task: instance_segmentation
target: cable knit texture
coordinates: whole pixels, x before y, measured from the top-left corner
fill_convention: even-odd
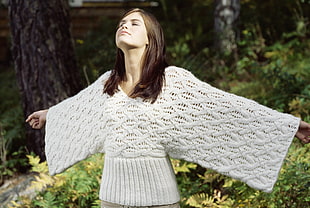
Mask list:
[[[110,72],[105,73],[98,80],[75,96],[71,97],[49,109],[47,117],[46,132],[46,151],[50,174],[60,173],[77,162],[95,153],[105,153],[105,161],[100,192],[100,198],[106,201],[119,204],[133,206],[144,206],[170,204],[176,203],[180,199],[175,178],[169,157],[194,162],[223,174],[242,181],[254,188],[267,192],[271,191],[276,181],[282,164],[292,140],[298,128],[300,119],[268,108],[248,99],[219,90],[199,80],[188,71],[171,65],[165,69],[165,84],[161,93],[156,102],[152,104],[140,98],[130,98],[121,89],[112,96],[103,93],[103,87],[105,80],[109,77]]]

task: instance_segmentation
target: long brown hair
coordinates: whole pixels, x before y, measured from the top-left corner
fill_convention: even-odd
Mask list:
[[[151,102],[155,102],[158,96],[161,92],[164,80],[164,71],[168,64],[166,60],[166,50],[164,36],[163,31],[161,26],[155,17],[151,14],[141,9],[136,9],[130,10],[123,15],[121,19],[132,13],[136,12],[140,13],[144,21],[147,33],[149,44],[148,44],[144,53],[144,59],[142,62],[142,72],[141,79],[135,87],[133,91],[129,96],[133,98],[140,97]],[[109,78],[105,84],[104,91],[111,96],[118,91],[118,86],[125,78],[125,69],[124,54],[118,47],[117,51],[115,65]]]

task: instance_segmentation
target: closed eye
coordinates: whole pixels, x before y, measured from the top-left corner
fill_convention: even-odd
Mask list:
[[[141,21],[138,19],[131,19],[131,21],[132,25],[137,26],[141,25]]]
[[[140,21],[142,20],[138,19],[134,18],[134,19],[127,20],[125,19],[121,20],[118,26],[118,28],[121,27],[129,21],[130,21],[133,26],[140,26],[142,22]]]

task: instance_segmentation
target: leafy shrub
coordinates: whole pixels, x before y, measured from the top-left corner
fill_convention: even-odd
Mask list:
[[[278,110],[288,112],[292,112],[296,115],[299,115],[305,117],[309,116],[309,102],[310,98],[309,94],[310,80],[310,60],[307,58],[310,54],[309,44],[310,46],[310,40],[304,40],[297,37],[290,40],[284,39],[270,46],[261,47],[260,51],[248,50],[252,46],[246,48],[243,52],[245,53],[236,65],[236,71],[240,73],[241,77],[229,83],[231,92],[253,99],[263,104]]]
[[[19,202],[15,202],[12,207],[47,208],[64,208],[68,207],[77,208],[93,208],[100,207],[100,200],[98,199],[99,185],[101,178],[103,159],[102,154],[97,154],[79,163],[68,169],[64,173],[53,176],[48,175],[48,168],[46,162],[40,163],[40,159],[37,157],[28,156],[29,162],[32,166],[32,171],[40,173],[40,174],[32,184],[33,187],[43,191],[37,195],[33,200],[26,197],[21,198]]]

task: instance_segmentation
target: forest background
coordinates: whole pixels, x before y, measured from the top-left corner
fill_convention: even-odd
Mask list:
[[[266,1],[240,0],[241,10],[238,22],[237,45],[236,49],[227,53],[219,53],[215,46],[214,23],[214,0],[161,0],[158,7],[148,9],[158,18],[164,29],[166,40],[169,63],[189,69],[198,77],[216,87],[254,100],[279,111],[293,114],[309,122],[310,116],[310,35],[309,27],[310,19],[310,0],[274,0]],[[36,155],[27,150],[25,142],[25,125],[13,63],[6,67],[0,70],[0,125],[1,149],[0,180],[1,184],[11,178],[31,172],[38,172],[38,182],[33,185],[46,188],[33,199],[22,198],[11,207],[46,207],[50,208],[71,207],[99,207],[98,193],[100,177],[103,164],[103,155],[96,155],[72,167],[62,174],[52,177],[48,175],[46,162],[41,162]],[[240,182],[194,164],[172,159],[182,198],[181,207],[288,207],[293,208],[310,207],[310,154],[309,146],[303,145],[295,139],[290,149],[273,192],[269,194],[257,191]],[[113,67],[115,53],[114,34],[117,21],[103,18],[100,27],[90,33],[83,39],[75,40],[75,51],[78,62],[78,68],[84,79],[83,86],[85,87],[103,73]]]

